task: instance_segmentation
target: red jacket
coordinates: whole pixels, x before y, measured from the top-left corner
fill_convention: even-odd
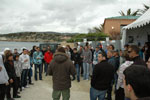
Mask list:
[[[48,51],[44,54],[44,58],[45,62],[49,64],[53,58],[53,54],[50,52]]]

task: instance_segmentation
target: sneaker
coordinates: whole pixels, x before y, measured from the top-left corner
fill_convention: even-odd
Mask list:
[[[17,95],[12,98],[21,98],[21,96]]]
[[[34,85],[34,83],[29,83],[29,85]]]
[[[29,88],[28,84],[27,86],[26,84],[25,88]]]
[[[22,91],[23,90],[26,88],[22,87]]]
[[[15,100],[12,98],[7,98],[7,100]]]

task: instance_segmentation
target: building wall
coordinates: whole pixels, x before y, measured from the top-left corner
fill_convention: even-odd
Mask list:
[[[128,19],[105,19],[104,26],[104,33],[106,33],[110,34],[114,32],[119,33],[120,33],[120,26],[123,25],[127,25],[133,22],[134,21],[136,20]],[[112,29],[112,27],[113,27],[113,28]]]

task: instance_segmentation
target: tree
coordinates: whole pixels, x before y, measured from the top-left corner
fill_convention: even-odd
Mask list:
[[[118,13],[122,16],[137,16],[139,11],[138,10],[133,12],[131,12],[131,8],[129,8],[126,13],[126,14],[122,11],[121,11]]]
[[[97,27],[93,27],[92,29],[90,28],[88,29],[88,33],[99,33],[103,32],[104,26],[104,24],[101,24]]]
[[[139,13],[139,15],[141,15],[145,13],[150,7],[150,6],[149,6],[145,4],[143,4],[144,8],[142,9],[138,9]]]

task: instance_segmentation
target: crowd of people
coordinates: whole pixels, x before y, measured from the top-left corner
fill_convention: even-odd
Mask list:
[[[35,46],[32,47],[34,48],[30,51],[26,49],[28,48],[22,48],[22,52],[20,53],[19,54],[17,49],[14,49],[13,53],[9,48],[7,48],[5,49],[3,55],[0,55],[0,100],[4,100],[4,99],[6,95],[7,100],[14,100],[14,98],[21,98],[21,96],[19,96],[20,92],[26,88],[30,87],[28,86],[30,85],[34,85],[33,81],[32,83],[33,69],[33,64],[34,66],[34,77],[35,81],[42,80],[42,74],[44,70],[45,75],[47,75],[47,71],[48,65],[51,61],[53,57],[53,53],[51,52],[50,47],[45,48],[41,51],[39,47]],[[11,92],[11,88],[13,88],[13,95]],[[43,67],[44,64],[44,69]],[[40,75],[37,75],[38,74]]]
[[[86,81],[91,81],[91,85],[89,93],[90,95],[90,100],[112,100],[112,91],[115,95],[115,100],[150,100],[150,47],[149,43],[145,43],[144,47],[142,48],[135,45],[125,45],[124,50],[116,50],[114,46],[112,45],[107,46],[105,50],[103,49],[101,44],[94,48],[90,45],[87,42],[85,46],[78,46],[72,49],[69,45],[63,47],[59,46],[56,50],[55,53],[51,52],[51,48],[50,46],[42,48],[42,51],[38,46],[33,46],[33,48],[30,52],[27,48],[22,48],[22,52],[20,54],[15,48],[13,53],[9,48],[5,49],[5,50],[3,55],[0,55],[0,100],[4,100],[6,95],[7,100],[14,100],[14,98],[20,98],[19,93],[30,85],[34,85],[31,78],[33,73],[32,69],[34,68],[34,81],[42,80],[43,71],[45,76],[52,75],[53,85],[53,91],[52,96],[53,100],[59,100],[62,93],[63,100],[69,100],[70,96],[71,81],[77,80],[78,84],[82,79]],[[13,96],[11,96],[11,88],[13,88]],[[146,98],[147,99],[141,99],[139,98]]]
[[[115,100],[150,100],[150,72],[149,63],[150,59],[149,53],[150,47],[148,43],[146,43],[144,47],[140,49],[138,46],[134,45],[125,45],[124,50],[115,50],[115,47],[112,45],[107,46],[107,50],[103,50],[102,45],[98,45],[94,50],[87,42],[86,44],[83,48],[83,46],[79,46],[73,49],[72,49],[68,46],[65,47],[67,48],[60,47],[55,54],[52,61],[49,65],[48,74],[53,76],[53,92],[52,94],[53,100],[59,100],[62,93],[63,100],[69,100],[70,96],[71,80],[70,76],[72,76],[72,80],[78,79],[77,80],[77,82],[80,82],[82,76],[83,80],[87,81],[91,79],[91,87],[89,92],[90,96],[90,100],[112,100],[112,92],[114,92],[115,96]]]

